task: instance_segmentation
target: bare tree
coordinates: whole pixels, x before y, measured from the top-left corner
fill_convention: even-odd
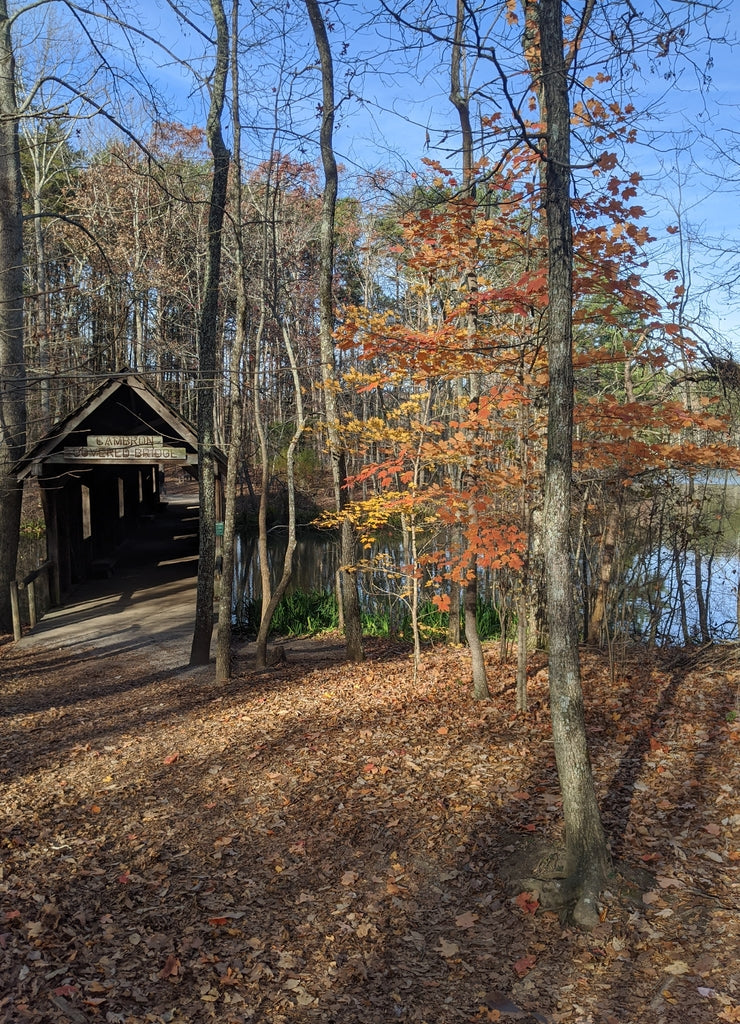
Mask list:
[[[216,32],[216,52],[206,135],[213,159],[213,175],[209,205],[206,274],[198,337],[198,414],[200,530],[196,613],[190,660],[191,666],[209,663],[213,621],[216,504],[215,499],[215,452],[214,403],[218,322],[218,304],[221,269],[222,238],[230,162],[230,154],[223,137],[222,120],[229,66],[229,29],[222,0],[210,0]]]
[[[9,631],[11,622],[9,585],[15,574],[19,538],[22,490],[13,473],[13,465],[24,453],[26,434],[26,384],[23,348],[23,262],[22,197],[15,62],[11,32],[13,17],[8,14],[7,0],[0,0],[0,631]]]
[[[471,199],[475,199],[474,164],[474,147],[470,108],[469,83],[463,73],[465,57],[465,17],[466,9],[464,0],[457,0],[450,63],[450,100],[457,112],[460,125],[463,180],[464,191]],[[478,699],[490,699],[484,654],[477,626],[478,582],[477,553],[472,551],[463,588],[463,609],[466,640],[470,651],[474,696]],[[468,374],[468,395],[464,395],[463,380],[457,380],[458,401],[475,406],[480,399],[481,385],[481,374],[474,370]],[[475,266],[463,267],[463,278],[469,295],[474,299],[480,288]],[[469,347],[474,348],[477,326],[474,304],[466,316]],[[471,202],[468,229],[472,235],[476,212]],[[476,517],[475,502],[469,502],[469,514],[473,523]],[[474,473],[472,463],[467,471]]]
[[[549,367],[548,427],[545,478],[544,538],[547,587],[550,695],[554,745],[563,801],[566,842],[566,866],[575,903],[574,918],[585,927],[593,927],[599,919],[596,901],[609,869],[610,859],[594,786],[587,743],[578,651],[579,640],[574,597],[574,577],[570,546],[573,410],[572,310],[573,257],[570,184],[570,109],[567,70],[563,50],[562,0],[540,0],[539,22],[546,147],[545,200],[548,234],[548,320],[546,329]]]
[[[323,385],[336,508],[340,513],[346,502],[346,458],[338,429],[337,386],[333,339],[334,321],[333,283],[334,255],[334,225],[338,185],[338,170],[333,145],[333,132],[335,109],[333,61],[326,28],[317,0],[305,0],[320,59],[322,83],[322,106],[320,144],[324,178],[323,206],[320,233],[319,325]],[[360,605],[356,578],[351,569],[356,560],[356,541],[352,521],[345,515],[341,521],[341,597],[347,654],[351,661],[361,661],[363,657]]]
[[[247,298],[242,199],[242,170],[241,149],[242,143],[239,94],[240,82],[237,53],[239,1],[233,0],[232,9],[231,54],[232,98],[234,143],[233,164],[235,262],[236,316],[234,344],[230,352],[228,365],[229,429],[222,557],[221,587],[219,595],[216,655],[216,679],[223,680],[230,678],[233,592],[236,539],[236,489],[243,434],[242,364],[247,331]]]

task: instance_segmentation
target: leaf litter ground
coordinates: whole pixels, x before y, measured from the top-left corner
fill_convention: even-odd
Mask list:
[[[407,649],[371,640],[364,665],[345,664],[337,641],[288,642],[288,662],[265,674],[252,671],[247,648],[237,658],[235,679],[215,686],[211,669],[173,672],[143,655],[102,656],[93,648],[80,654],[0,647],[2,823],[0,942],[0,1022],[109,1022],[113,1024],[220,1022],[375,1024],[403,1021],[437,1024],[506,1020],[603,1024],[740,1021],[738,862],[740,858],[736,722],[740,653],[734,645],[692,655],[626,656],[613,674],[601,655],[584,653],[583,672],[595,774],[619,872],[604,897],[602,925],[588,935],[569,927],[516,882],[516,863],[534,843],[559,839],[560,808],[546,703],[544,660],[531,665],[529,714],[514,714],[513,668],[487,651],[493,700],[475,703],[470,695],[466,652],[445,647],[426,651],[416,683]]]

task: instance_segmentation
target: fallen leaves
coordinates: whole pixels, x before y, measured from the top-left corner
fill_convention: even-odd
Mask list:
[[[170,954],[166,959],[164,964],[159,972],[158,977],[161,980],[166,980],[178,977],[180,970],[180,960],[174,954]]]
[[[455,925],[461,929],[469,929],[474,927],[476,922],[479,920],[479,915],[469,911],[464,912],[455,917]]]
[[[516,961],[513,966],[516,973],[519,978],[525,977],[536,963],[536,957],[531,955],[527,955]]]
[[[0,1017],[34,1024],[61,1019],[161,1024],[176,1002],[183,1019],[246,1022],[254,1012],[281,1024],[316,1018],[383,1024],[399,1016],[450,1023],[516,1018],[555,1021],[558,998],[583,1019],[636,1019],[655,996],[685,1019],[732,1019],[730,952],[737,941],[737,921],[721,900],[729,899],[740,842],[740,825],[727,775],[722,676],[714,692],[687,679],[671,695],[670,715],[661,711],[671,674],[653,675],[639,662],[630,683],[588,653],[584,662],[596,725],[594,756],[608,827],[633,865],[660,865],[649,886],[623,900],[616,882],[598,935],[586,938],[560,924],[531,891],[505,890],[499,872],[508,845],[557,834],[562,814],[544,703],[548,678],[531,673],[531,716],[515,717],[508,692],[476,708],[459,680],[461,653],[434,648],[416,685],[409,677],[407,652],[380,645],[362,666],[324,663],[314,672],[294,663],[276,680],[245,676],[229,687],[197,686],[176,676],[141,684],[146,664],[129,658],[119,691],[87,692],[85,714],[57,719],[38,698],[38,675],[29,674],[23,698],[30,727],[13,729],[13,714],[0,721],[0,761],[4,787],[0,930]],[[479,980],[494,970],[507,990],[483,999]],[[491,677],[503,687],[508,667],[487,652]],[[73,694],[60,671],[53,687]]]
[[[690,973],[690,968],[685,961],[679,960],[680,961],[675,961],[663,966],[663,971],[668,974],[676,976],[679,976]]]
[[[514,901],[516,904],[524,914],[535,914],[539,907],[539,903],[532,893],[526,892],[521,892],[516,897]]]
[[[70,984],[63,984],[53,989],[53,993],[58,996],[71,997],[76,995],[80,992],[79,986]]]

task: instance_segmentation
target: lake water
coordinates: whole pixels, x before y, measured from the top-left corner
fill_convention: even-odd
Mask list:
[[[691,641],[702,641],[696,582],[694,546],[700,550],[702,594],[706,603],[709,632],[714,640],[738,639],[738,587],[740,580],[740,484],[732,479],[725,488],[723,475],[708,482],[709,500],[702,519],[710,525],[710,536],[697,543],[685,536],[682,554],[659,544],[650,554],[621,554],[622,576],[612,582],[612,636],[619,632],[632,638],[653,639],[658,643],[684,642],[687,634]],[[307,530],[299,532],[291,590],[333,590],[339,562],[338,551],[334,536],[325,531]],[[393,622],[406,610],[400,595],[407,583],[403,576],[379,569],[372,573],[358,573],[362,604],[368,610],[383,609]],[[261,594],[256,535],[244,534],[239,538],[235,576],[235,596],[252,600]],[[273,583],[280,577],[287,540],[286,530],[275,530],[270,533],[269,550]],[[392,566],[404,563],[400,542],[381,547]],[[496,583],[488,574],[481,579],[481,592],[486,595]]]

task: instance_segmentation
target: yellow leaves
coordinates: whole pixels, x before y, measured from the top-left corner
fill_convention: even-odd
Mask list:
[[[733,1024],[739,1024],[740,1020],[740,1005],[731,1005],[725,1007],[717,1015],[718,1019]]]
[[[482,1024],[494,1024],[502,1019],[500,1011],[496,1009],[491,1009],[485,1006],[481,1006],[471,1021],[476,1022],[482,1022]]]
[[[666,965],[664,965],[663,970],[667,973],[674,976],[680,976],[686,974],[691,973],[691,969],[685,961],[678,960],[680,961],[674,961]]]

